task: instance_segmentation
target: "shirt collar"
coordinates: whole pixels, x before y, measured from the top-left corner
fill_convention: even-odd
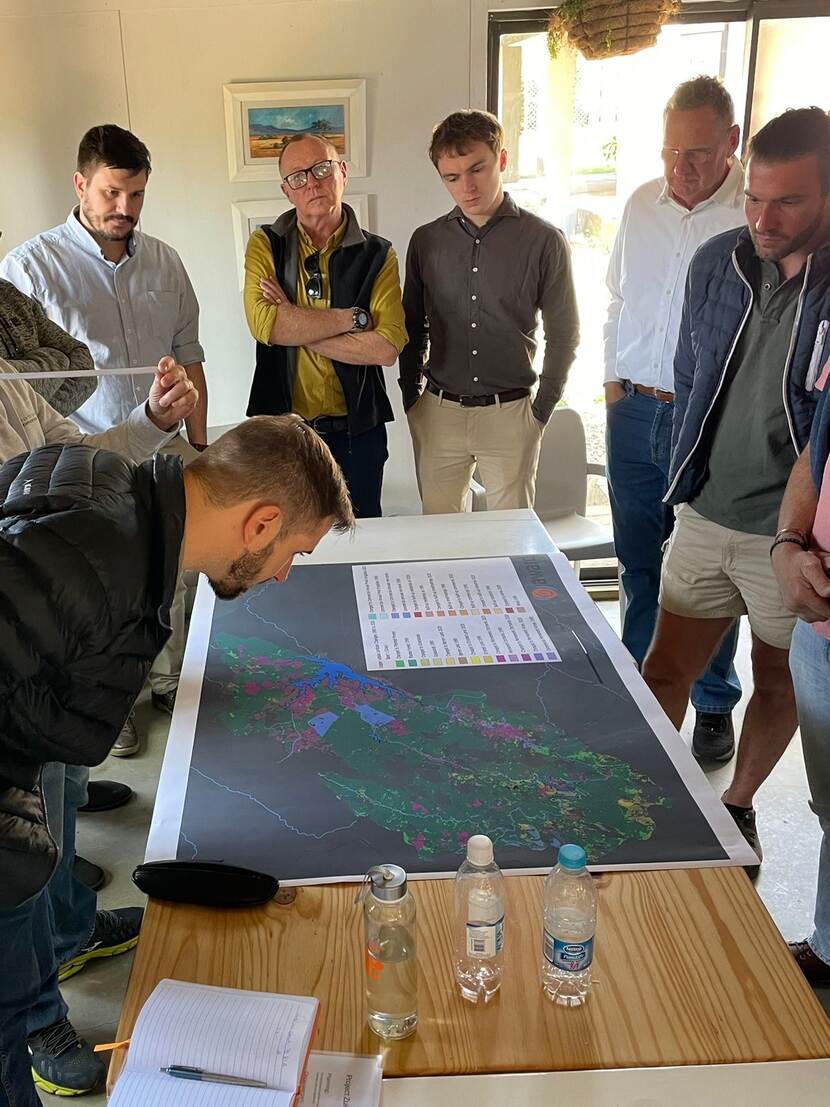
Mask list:
[[[324,245],[319,251],[322,255],[330,253],[342,243],[348,228],[348,216],[344,209],[342,220],[336,229],[329,237]],[[305,229],[298,221],[298,230],[301,243],[307,250],[313,253],[318,251]]]
[[[65,226],[69,234],[83,251],[112,265],[111,261],[105,257],[101,248],[94,238],[81,222],[79,216],[79,207],[75,207],[68,215]],[[132,257],[138,247],[138,232],[132,231],[127,242],[127,257]],[[114,264],[120,264],[127,258],[122,258],[120,262]]]
[[[698,204],[692,209],[685,209],[672,198],[669,189],[668,183],[663,177],[663,184],[655,203],[660,204],[671,203],[688,214],[694,213],[705,210],[710,206],[719,205],[730,208],[734,208],[739,195],[744,191],[744,169],[738,157],[733,157],[729,170],[724,180],[717,190],[710,197]]]
[[[484,226],[479,230],[482,230],[498,219],[506,217],[519,217],[521,213],[520,209],[509,193],[505,192],[502,204]],[[466,223],[467,222],[459,206],[457,204],[447,215],[447,220],[458,220]]]
[[[366,241],[365,236],[359,225],[355,212],[348,204],[343,203],[343,209],[346,219],[335,234],[343,231],[342,240],[339,244],[345,247],[361,244]],[[279,216],[271,226],[271,230],[280,237],[286,237],[295,230],[301,232],[297,218],[296,208],[293,207]]]

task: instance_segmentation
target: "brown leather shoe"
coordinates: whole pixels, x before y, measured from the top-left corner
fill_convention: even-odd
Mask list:
[[[807,940],[788,943],[788,947],[801,971],[812,987],[825,987],[830,986],[830,965],[823,961],[812,949]]]

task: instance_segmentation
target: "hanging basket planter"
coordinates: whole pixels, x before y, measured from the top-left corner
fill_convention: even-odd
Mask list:
[[[578,49],[586,59],[601,59],[631,54],[655,44],[662,26],[679,7],[678,0],[564,0],[551,16],[548,31],[548,42],[551,55],[555,58],[565,44]]]

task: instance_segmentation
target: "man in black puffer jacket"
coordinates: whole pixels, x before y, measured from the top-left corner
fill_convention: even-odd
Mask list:
[[[169,631],[169,612],[179,568],[205,572],[219,598],[233,598],[258,582],[286,577],[295,554],[311,551],[330,528],[346,530],[354,523],[342,473],[319,437],[297,418],[261,416],[227,433],[183,472],[179,458],[159,455],[141,465],[88,445],[51,445],[20,456],[0,467],[0,1107],[38,1107],[26,1045],[27,1011],[40,993],[44,978],[57,971],[51,949],[40,948],[34,936],[49,929],[36,925],[47,904],[42,890],[58,858],[40,791],[41,768],[49,760],[94,766],[107,755]]]

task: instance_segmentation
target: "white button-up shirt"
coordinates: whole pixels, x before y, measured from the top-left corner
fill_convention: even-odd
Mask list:
[[[164,356],[172,355],[183,366],[203,361],[204,353],[198,339],[198,304],[190,280],[176,251],[162,241],[136,231],[131,234],[125,256],[117,263],[107,260],[92,235],[80,223],[75,209],[62,225],[44,232],[9,252],[0,263],[0,274],[40,304],[50,319],[89,347],[97,370],[155,365]],[[98,433],[126,419],[137,405],[145,403],[154,377],[144,374],[101,378],[93,395],[70,417],[84,433]]]
[[[636,190],[627,202],[612,252],[606,281],[612,297],[604,330],[605,383],[624,380],[674,393],[673,362],[681,320],[687,271],[697,249],[708,239],[744,223],[744,171],[736,157],[721,187],[709,198],[689,210],[672,199],[665,178],[654,179]]]

